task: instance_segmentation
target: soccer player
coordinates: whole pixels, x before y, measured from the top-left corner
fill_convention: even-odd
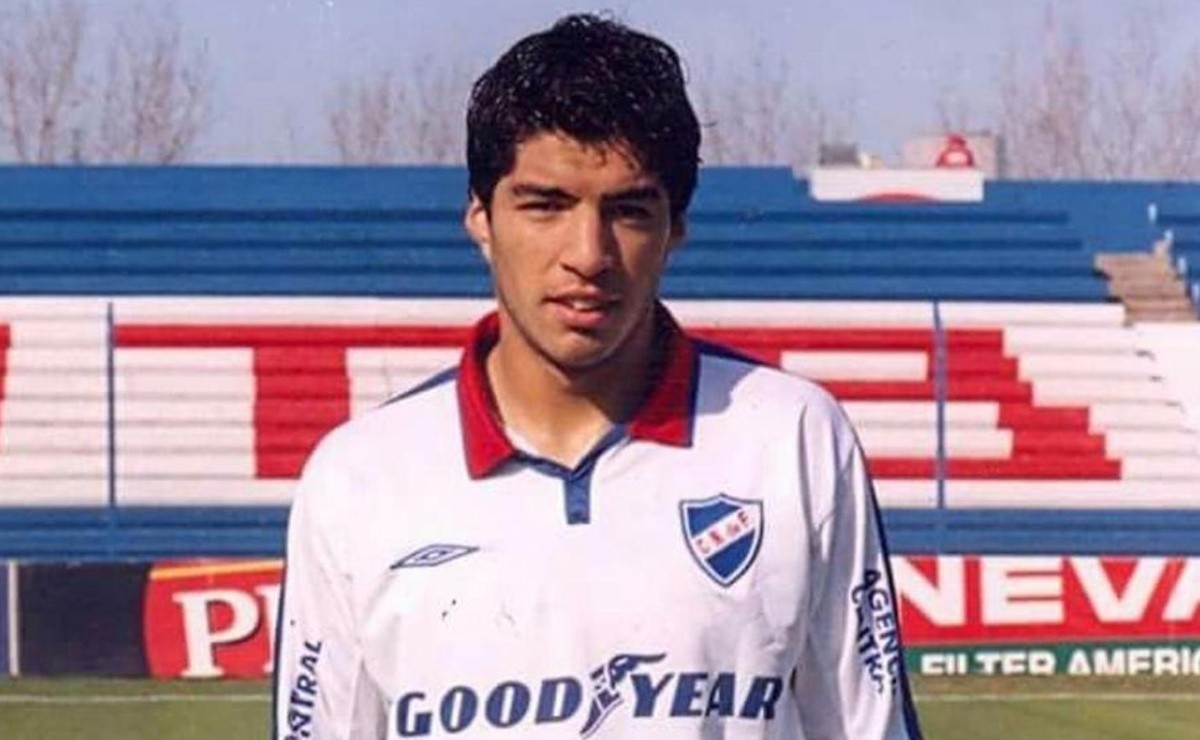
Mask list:
[[[334,431],[322,441],[306,466],[291,512],[276,672],[275,738],[837,738],[863,740],[918,738],[904,671],[886,555],[862,451],[837,402],[813,384],[687,337],[656,297],[668,255],[686,236],[686,212],[696,181],[700,135],[677,56],[667,44],[606,19],[573,15],[511,47],[474,85],[467,119],[470,190],[464,225],[491,269],[498,306],[476,326],[458,365]]]

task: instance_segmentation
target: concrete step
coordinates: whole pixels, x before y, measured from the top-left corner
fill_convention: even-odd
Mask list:
[[[1134,270],[1164,271],[1168,274],[1174,275],[1174,267],[1169,258],[1164,255],[1145,253],[1110,253],[1096,255],[1094,262],[1096,269],[1105,274]]]
[[[1168,298],[1179,297],[1186,300],[1188,296],[1186,287],[1182,281],[1176,279],[1169,281],[1111,281],[1109,285],[1109,294],[1115,297],[1124,299],[1143,298]]]
[[[1113,253],[1096,255],[1094,262],[1095,268],[1109,279],[1109,295],[1121,301],[1126,310],[1126,321],[1130,323],[1145,321],[1168,321],[1191,322],[1198,320],[1197,310],[1191,299],[1188,287],[1176,272],[1174,263],[1165,250],[1156,245],[1155,251],[1138,253]]]
[[[1161,311],[1148,311],[1144,312],[1131,310],[1127,312],[1127,321],[1130,323],[1149,322],[1169,322],[1176,323],[1197,322],[1200,318],[1198,318],[1195,312],[1190,310],[1165,312]]]
[[[1126,309],[1130,311],[1183,311],[1194,312],[1194,308],[1190,301],[1183,297],[1171,297],[1167,298],[1133,298],[1125,302]]]
[[[1176,271],[1170,266],[1156,263],[1106,271],[1101,270],[1100,273],[1111,279],[1171,279],[1176,277]]]

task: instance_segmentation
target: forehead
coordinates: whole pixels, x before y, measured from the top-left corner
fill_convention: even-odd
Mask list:
[[[644,167],[628,146],[621,143],[598,143],[582,142],[565,134],[554,132],[538,132],[517,145],[512,170],[502,179],[510,185],[521,184],[551,185],[568,189],[597,188],[604,190],[626,188],[633,186],[659,186],[659,178]]]

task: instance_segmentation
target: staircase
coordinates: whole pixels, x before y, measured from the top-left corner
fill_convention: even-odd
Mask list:
[[[1132,323],[1143,321],[1198,321],[1197,310],[1189,298],[1185,284],[1178,274],[1165,250],[1157,248],[1151,253],[1112,253],[1095,255],[1095,268],[1108,278],[1110,295],[1120,300],[1126,308],[1127,320]]]

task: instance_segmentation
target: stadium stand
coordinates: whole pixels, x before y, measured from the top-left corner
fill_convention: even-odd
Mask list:
[[[161,170],[11,168],[0,175],[0,373],[0,505],[0,530],[9,554],[48,552],[53,543],[77,554],[271,552],[278,546],[280,510],[308,451],[325,430],[454,361],[466,326],[488,306],[485,267],[460,230],[463,171],[433,167],[378,170],[209,168]],[[1177,401],[1093,264],[1099,250],[1147,249],[1153,232],[1146,215],[1154,188],[999,184],[983,203],[951,205],[817,204],[785,168],[706,169],[694,205],[688,243],[674,255],[663,288],[682,320],[698,333],[819,381],[845,402],[871,459],[881,499],[910,543],[948,522],[968,521],[973,509],[1025,511],[1028,517],[1010,528],[1057,521],[1053,510],[1200,509],[1200,445]],[[1063,537],[1114,523],[1097,519],[1060,521]]]

